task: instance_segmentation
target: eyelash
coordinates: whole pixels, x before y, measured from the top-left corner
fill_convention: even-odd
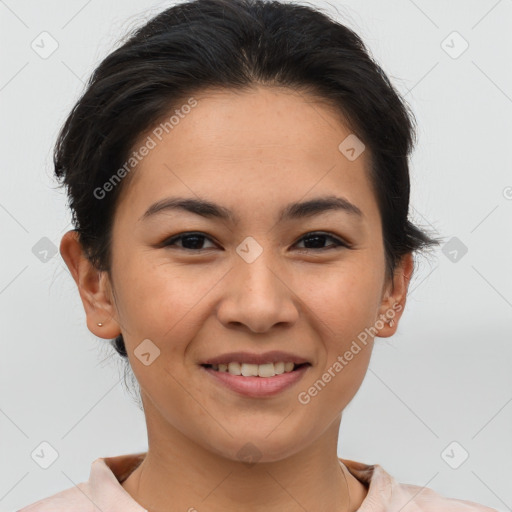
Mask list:
[[[347,242],[328,233],[322,232],[309,232],[300,238],[296,243],[315,236],[329,238],[336,242],[334,246],[313,249],[309,248],[303,248],[299,249],[300,252],[315,251],[323,251],[335,249],[342,247],[350,250],[352,246]],[[209,240],[214,243],[211,238],[200,232],[186,232],[172,237],[164,241],[161,245],[163,247],[169,247],[176,244],[175,242],[189,237],[204,238]],[[193,249],[181,247],[177,247],[179,249],[192,252],[198,252],[209,249]]]

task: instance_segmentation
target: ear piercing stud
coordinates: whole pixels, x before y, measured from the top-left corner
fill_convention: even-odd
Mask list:
[[[388,322],[390,327],[393,327],[394,323],[394,320],[392,319]],[[97,323],[98,326],[103,326],[103,323],[99,322],[101,323]]]

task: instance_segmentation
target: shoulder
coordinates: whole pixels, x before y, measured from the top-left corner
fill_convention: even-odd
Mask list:
[[[446,497],[438,493],[432,489],[415,485],[397,483],[397,489],[395,492],[400,503],[409,503],[409,507],[405,507],[404,512],[422,511],[423,512],[437,512],[441,510],[445,512],[497,512],[497,510],[474,502],[458,499]]]
[[[106,457],[98,458],[92,462],[88,480],[33,503],[17,511],[18,512],[94,512],[112,510],[114,503],[122,512],[148,512],[137,503],[131,497],[122,486],[120,482],[130,474],[144,458],[146,452],[112,457]]]
[[[76,512],[92,512],[95,508],[93,504],[87,497],[85,493],[85,483],[81,483],[73,487],[61,491],[53,495],[39,500],[18,510],[17,512],[69,512],[70,509]]]
[[[344,459],[340,459],[354,476],[366,485],[368,490],[367,494],[358,512],[392,511],[411,512],[497,512],[497,510],[474,502],[445,497],[432,489],[415,485],[399,483],[381,466],[377,464],[371,465],[360,462]]]

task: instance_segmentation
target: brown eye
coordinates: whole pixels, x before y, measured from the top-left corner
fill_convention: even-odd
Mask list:
[[[305,249],[315,249],[324,250],[337,248],[342,247],[350,248],[349,245],[338,238],[332,235],[325,233],[310,233],[302,237],[299,242],[304,241],[311,247],[305,247]],[[326,239],[334,240],[334,244],[330,244],[330,246],[324,247],[324,244]]]
[[[166,247],[171,246],[176,246],[180,249],[190,250],[195,251],[206,249],[210,249],[212,247],[204,247],[204,241],[207,240],[211,241],[211,239],[205,235],[201,233],[182,233],[182,234],[174,236],[164,242],[162,246]],[[181,242],[182,246],[176,245],[176,242]]]

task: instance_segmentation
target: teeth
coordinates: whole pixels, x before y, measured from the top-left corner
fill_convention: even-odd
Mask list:
[[[224,364],[212,365],[212,369],[221,372],[227,372],[234,375],[248,376],[271,377],[287,372],[291,372],[295,366],[293,362],[281,362],[262,364],[261,365],[244,363],[241,364],[237,362],[231,362],[228,364]]]

